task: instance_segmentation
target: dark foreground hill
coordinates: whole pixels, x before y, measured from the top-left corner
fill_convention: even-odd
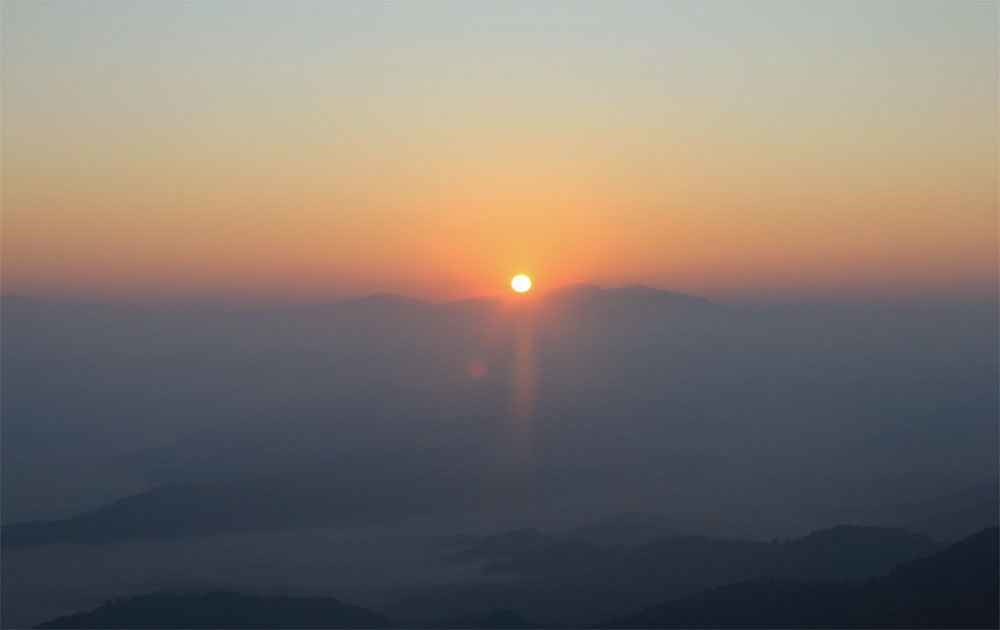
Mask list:
[[[640,613],[602,623],[600,627],[627,628],[791,628],[795,627],[884,628],[996,628],[1000,622],[998,615],[1000,575],[998,568],[998,529],[994,526],[936,553],[901,565],[881,577],[864,580],[814,580],[768,577],[717,587],[646,609]],[[329,598],[268,597],[222,592],[202,593],[159,593],[112,601],[92,611],[61,617],[38,626],[44,628],[237,628],[289,627],[306,628],[379,628],[391,625],[382,615]],[[531,627],[520,614],[498,609],[492,613],[448,617],[447,627]],[[416,623],[421,627],[442,627],[441,623]],[[439,619],[453,610],[442,606]]]
[[[863,580],[886,574],[900,564],[938,552],[944,547],[927,538],[901,529],[842,525],[785,540],[766,541],[700,536],[666,536],[636,545],[618,544],[598,544],[579,540],[574,532],[564,533],[527,529],[468,539],[460,550],[448,556],[454,562],[481,567],[484,578],[418,589],[390,605],[385,611],[395,618],[434,620],[444,611],[465,615],[500,606],[513,606],[534,622],[559,625],[590,624],[596,619],[614,617],[667,600],[689,596],[713,587],[764,578],[817,582]]]
[[[384,628],[390,625],[387,619],[379,614],[326,597],[268,597],[226,592],[208,592],[204,593],[155,593],[109,602],[92,611],[65,616],[42,624],[38,628],[172,628],[176,629],[215,628]]]
[[[939,553],[901,565],[886,576],[860,582],[811,582],[767,578],[714,588],[693,596],[668,602],[627,617],[604,623],[602,627],[629,628],[787,628],[798,627],[937,628],[997,628],[1000,623],[1000,568],[998,564],[998,529],[993,527],[967,538]]]

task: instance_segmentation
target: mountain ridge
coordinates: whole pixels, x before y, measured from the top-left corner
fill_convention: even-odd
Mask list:
[[[691,596],[662,603],[634,614],[607,621],[596,627],[633,628],[725,628],[878,627],[945,627],[996,628],[1000,619],[1000,573],[998,563],[998,528],[992,526],[931,555],[899,564],[886,574],[863,581],[810,581],[764,578],[715,587]]]

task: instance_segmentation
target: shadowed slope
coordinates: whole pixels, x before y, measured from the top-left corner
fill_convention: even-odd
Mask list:
[[[631,616],[601,624],[602,627],[639,628],[665,628],[736,627],[745,628],[782,627],[985,628],[996,628],[998,624],[999,587],[997,528],[990,528],[970,537],[937,554],[901,565],[886,576],[862,582],[812,582],[766,579],[728,585],[660,605]]]

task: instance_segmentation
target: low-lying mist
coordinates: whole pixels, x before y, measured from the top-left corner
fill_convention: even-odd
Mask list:
[[[63,608],[143,586],[208,582],[261,588],[348,592],[363,599],[382,571],[414,584],[463,575],[455,566],[417,559],[444,538],[530,527],[564,530],[620,513],[657,514],[666,532],[766,539],[793,536],[841,522],[909,527],[940,540],[953,540],[981,526],[960,498],[988,496],[997,478],[997,304],[729,305],[647,288],[574,287],[540,297],[432,304],[386,295],[329,304],[143,306],[6,297],[3,304],[3,496],[5,600],[13,593],[43,602],[54,590],[65,594]],[[345,538],[384,541],[366,548],[364,570],[347,569]],[[97,560],[115,567],[83,589],[84,576],[59,567],[92,567]],[[264,555],[256,572],[228,551],[242,545]],[[419,538],[405,554],[392,545]],[[325,561],[308,563],[318,545]]]

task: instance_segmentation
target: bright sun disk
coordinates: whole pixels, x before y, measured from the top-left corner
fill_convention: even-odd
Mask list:
[[[532,281],[530,277],[524,274],[516,274],[511,280],[511,288],[518,293],[526,293],[532,288]]]

